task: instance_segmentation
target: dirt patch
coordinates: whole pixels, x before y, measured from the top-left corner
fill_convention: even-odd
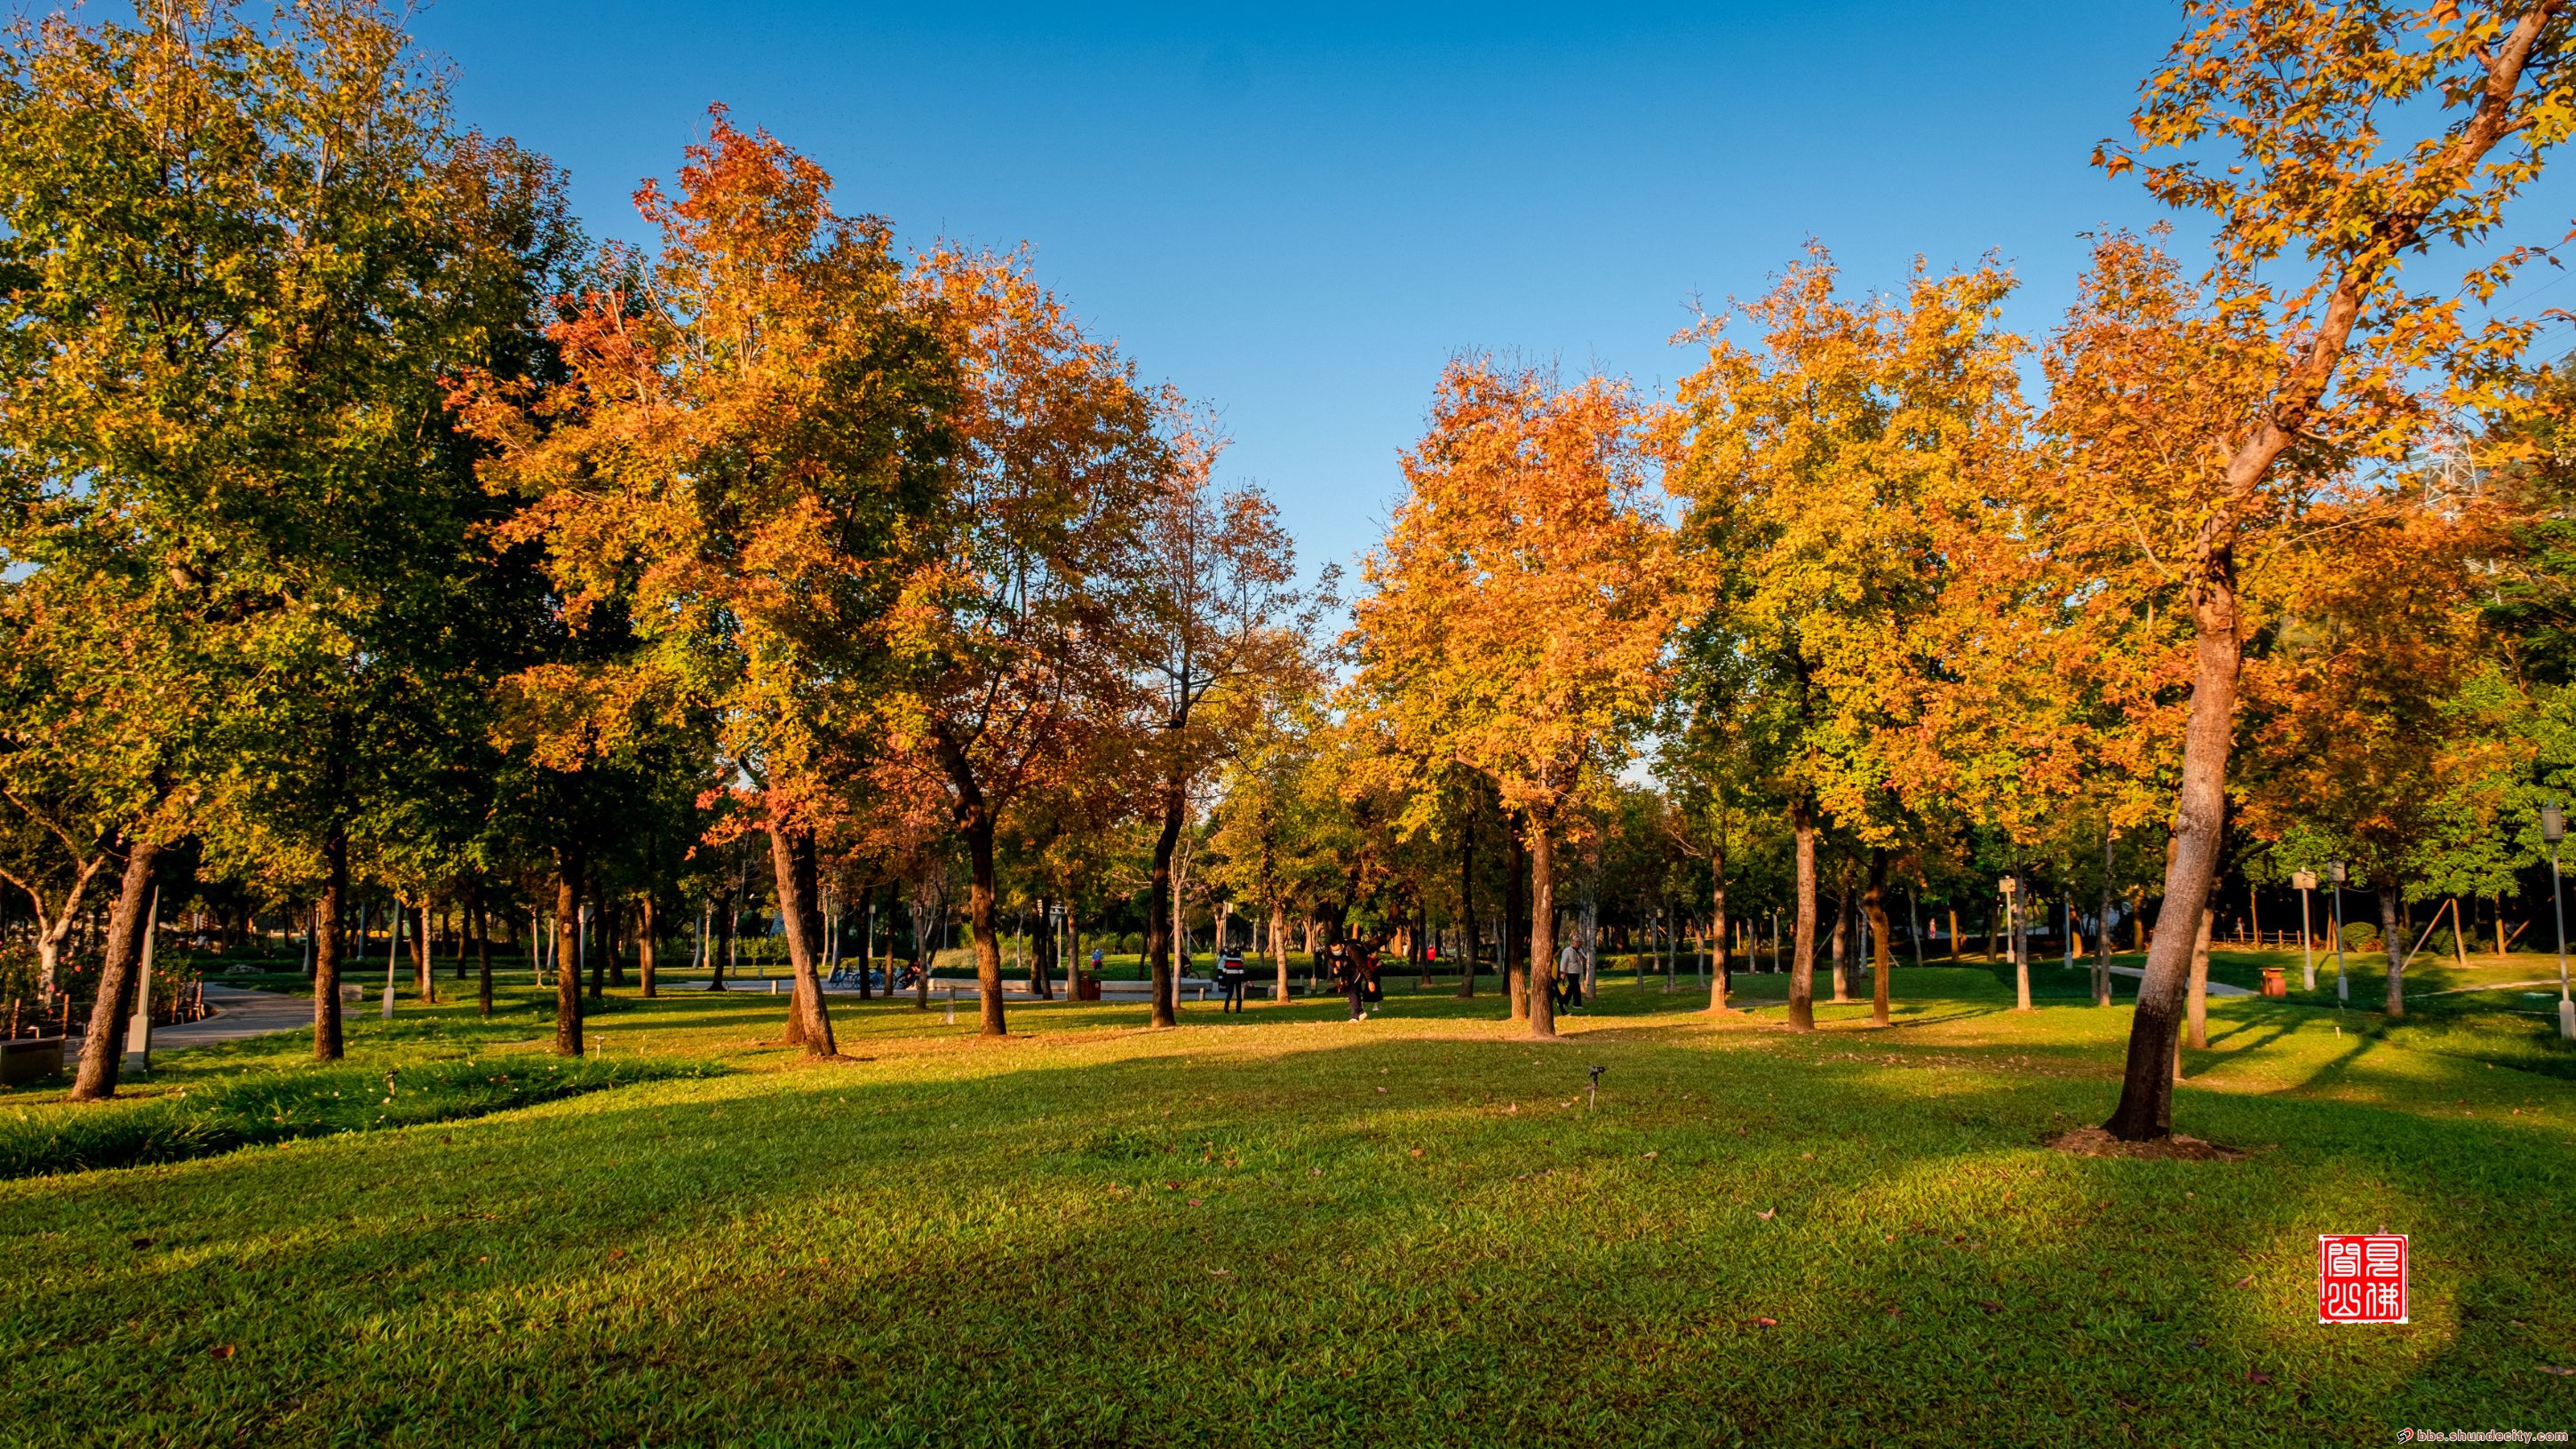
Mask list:
[[[2079,1129],[2052,1139],[2047,1145],[2058,1151],[2086,1157],[2115,1157],[2156,1160],[2237,1161],[2250,1154],[2179,1133],[2160,1139],[2141,1142],[2121,1141],[2099,1126]]]

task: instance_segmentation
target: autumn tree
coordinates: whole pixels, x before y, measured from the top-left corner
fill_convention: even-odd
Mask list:
[[[1916,643],[1950,579],[1938,522],[2010,473],[2021,433],[2015,364],[2019,345],[1995,321],[2011,280],[1992,266],[1949,276],[1918,270],[1901,298],[1844,299],[1830,258],[1817,247],[1766,295],[1696,329],[1708,360],[1683,383],[1663,441],[1673,458],[1667,485],[1689,504],[1683,534],[1708,603],[1682,634],[1682,688],[1697,716],[1725,716],[1751,761],[1760,788],[1786,810],[1796,844],[1796,944],[1792,947],[1789,1019],[1794,1030],[1812,1029],[1819,816],[1828,816],[1878,860],[1869,890],[1883,897],[1885,856],[1909,830],[1903,779],[1894,764],[1925,664]],[[1874,972],[1873,1017],[1888,1021],[1888,970]],[[1758,344],[1738,343],[1725,330],[1738,319],[1759,331]]]
[[[924,782],[944,791],[969,862],[968,897],[986,1035],[1005,1033],[996,898],[995,832],[1014,802],[1088,760],[1094,733],[1123,727],[1134,707],[1134,628],[1148,613],[1153,580],[1137,566],[1141,533],[1166,468],[1162,400],[1141,385],[1111,345],[1087,336],[1061,302],[1035,283],[1021,259],[943,250],[923,259],[912,280],[912,303],[934,326],[958,373],[953,422],[957,446],[923,536],[925,553],[892,617],[904,690],[897,732]]]
[[[1266,710],[1268,694],[1301,695],[1312,685],[1307,639],[1317,614],[1295,582],[1294,546],[1268,497],[1255,487],[1220,490],[1213,476],[1224,442],[1207,419],[1184,418],[1167,438],[1167,461],[1145,512],[1136,563],[1152,581],[1135,632],[1142,698],[1158,778],[1147,936],[1154,1025],[1171,1026],[1178,1021],[1172,967],[1173,858],[1193,784],[1220,766]]]
[[[409,736],[451,702],[479,699],[481,683],[451,625],[485,607],[488,560],[469,538],[486,515],[465,443],[442,410],[441,376],[467,364],[518,374],[532,362],[541,277],[568,237],[553,171],[539,157],[451,126],[442,81],[387,10],[356,0],[324,0],[251,21],[230,5],[144,5],[135,25],[80,26],[63,17],[16,27],[0,53],[0,272],[9,279],[0,353],[7,455],[30,506],[12,511],[11,556],[128,613],[141,638],[171,641],[223,708],[161,743],[220,756],[229,809],[210,823],[258,821],[258,838],[232,844],[272,851],[279,871],[319,883],[320,951],[314,998],[316,1056],[340,1054],[337,975],[349,840],[405,791]]]
[[[1401,459],[1407,487],[1386,540],[1367,560],[1349,641],[1357,664],[1351,698],[1410,757],[1465,766],[1492,781],[1506,809],[1518,812],[1531,864],[1529,1018],[1533,1036],[1553,1037],[1557,848],[1578,802],[1617,777],[1654,709],[1681,596],[1670,534],[1653,505],[1644,449],[1645,411],[1626,384],[1597,376],[1566,386],[1548,371],[1471,355],[1450,362],[1436,390],[1426,437]]]
[[[2518,361],[2533,325],[2505,315],[2473,325],[2457,294],[2491,300],[2532,252],[2492,244],[2509,202],[2537,178],[2543,159],[2576,125],[2576,62],[2564,0],[2319,7],[2304,0],[2195,1],[2188,30],[2143,88],[2130,144],[2104,143],[2096,160],[2114,174],[2136,173],[2157,199],[2216,222],[2216,256],[2206,281],[2213,326],[2257,332],[2267,345],[2207,379],[2220,400],[2253,399],[2195,437],[2196,447],[2147,487],[2173,507],[2156,533],[2174,546],[2160,555],[2185,576],[2195,656],[2163,910],[2166,920],[2198,920],[2218,862],[2245,628],[2238,584],[2239,547],[2291,513],[2302,454],[2394,463],[2405,457],[2433,408],[2513,407]],[[2106,1128],[2122,1140],[2151,1140],[2171,1132],[2172,1056],[2193,945],[2189,930],[2158,931],[2140,987],[2120,1101]],[[2436,249],[2481,249],[2457,284],[2417,281],[2403,265]],[[2137,414],[2135,424],[2173,429],[2174,419]]]
[[[599,660],[537,664],[514,675],[510,689],[556,767],[579,771],[592,741],[618,738],[619,719],[706,710],[722,762],[756,789],[795,983],[787,1038],[818,1058],[836,1052],[819,981],[818,835],[843,807],[836,785],[878,754],[894,670],[888,617],[906,587],[941,497],[954,369],[936,331],[916,315],[883,221],[833,213],[828,174],[764,133],[741,131],[717,107],[706,142],[689,147],[675,194],[648,180],[635,199],[661,240],[650,259],[612,253],[576,312],[550,329],[567,376],[544,389],[478,376],[459,389],[458,408],[495,451],[484,472],[491,487],[527,500],[499,539],[541,545],[567,628],[631,630],[640,648]],[[588,884],[580,841],[557,852],[558,935],[567,942]],[[577,1012],[572,951],[560,943],[559,1018]]]

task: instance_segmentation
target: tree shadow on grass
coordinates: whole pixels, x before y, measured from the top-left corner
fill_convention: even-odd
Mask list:
[[[0,1245],[42,1255],[50,1282],[17,1284],[0,1406],[18,1424],[127,1425],[137,1438],[416,1442],[1709,1442],[2316,1440],[2478,1409],[2481,1423],[2563,1417],[2564,1397],[2497,1401],[2473,1359],[2425,1352],[2447,1330],[2502,1363],[2501,1325],[2452,1313],[2570,1231],[2567,1144],[2480,1124],[2457,1127],[2336,1103],[2189,1093],[2195,1132],[2279,1150],[2231,1165],[2073,1161],[2037,1148],[2064,1119],[2098,1117],[2100,1084],[2018,1074],[1898,1072],[1752,1032],[1714,1053],[1686,1021],[1587,1032],[1584,1058],[1547,1055],[1517,1037],[1358,1036],[1285,1020],[1270,1040],[1235,1031],[1004,1043],[988,1051],[623,1092],[469,1123],[0,1192]],[[2420,1232],[2419,1332],[2330,1345],[2296,1324],[2317,1233],[2361,1209]],[[2533,1321],[2567,1322],[2569,1289],[2519,1280]],[[1602,1106],[1580,1106],[1586,1058],[1607,1064]],[[2533,1206],[2494,1224],[2451,1199]]]

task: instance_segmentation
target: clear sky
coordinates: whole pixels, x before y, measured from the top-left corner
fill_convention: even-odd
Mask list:
[[[1856,287],[1897,286],[1917,253],[1944,267],[1998,252],[2024,281],[2013,325],[2040,334],[2070,299],[2088,229],[2156,219],[2140,191],[2088,167],[2093,143],[2122,131],[2137,86],[2180,30],[2179,8],[2152,0],[1819,0],[1788,4],[1354,5],[1337,7],[697,4],[650,0],[437,0],[414,29],[457,63],[460,116],[544,150],[569,169],[576,206],[593,235],[642,238],[629,196],[639,177],[669,173],[717,100],[830,169],[840,210],[887,216],[909,246],[944,236],[990,245],[1032,244],[1041,275],[1100,333],[1118,338],[1145,374],[1217,406],[1236,440],[1229,470],[1274,492],[1310,561],[1353,558],[1381,532],[1441,361],[1461,347],[1492,348],[1617,372],[1662,391],[1694,361],[1667,341],[1698,300],[1752,294],[1812,236],[1832,247]]]

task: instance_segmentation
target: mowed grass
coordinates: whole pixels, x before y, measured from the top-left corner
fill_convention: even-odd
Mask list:
[[[2251,1153],[2240,1162],[2104,1161],[2055,1153],[2046,1140],[2107,1113],[2128,1012],[2066,1003],[2023,1017],[1990,970],[1899,968],[1900,1026],[1871,1030],[1865,1004],[1823,1007],[1820,1033],[1784,1034],[1776,1006],[1711,1020],[1687,975],[1675,993],[1619,982],[1554,1045],[1530,1044],[1493,1001],[1396,994],[1364,1024],[1323,1000],[1143,1031],[1139,1003],[1011,1005],[1014,1038],[978,1041],[971,1012],[833,1001],[846,1063],[804,1067],[772,1045],[785,1002],[741,992],[616,1001],[593,1024],[611,1051],[738,1067],[719,1079],[653,1082],[469,1120],[249,1149],[185,1164],[0,1183],[0,1438],[35,1444],[1025,1444],[2388,1443],[2400,1427],[2557,1429],[2575,1422],[2576,1310],[2576,1093],[2563,1079],[2399,1045],[2358,1031],[2361,1017],[2271,1001],[2212,1002],[2212,1049],[2188,1054],[2182,1128]],[[2412,1324],[2326,1328],[2314,1324],[2315,1235],[2385,1229],[2413,1235]],[[542,1002],[517,986],[493,1025],[463,1007],[411,1008],[392,1034],[358,1020],[352,1054],[503,1049],[536,1033]],[[292,1039],[209,1053],[207,1074],[291,1056]],[[1750,976],[1744,999],[1776,998],[1779,977]]]

